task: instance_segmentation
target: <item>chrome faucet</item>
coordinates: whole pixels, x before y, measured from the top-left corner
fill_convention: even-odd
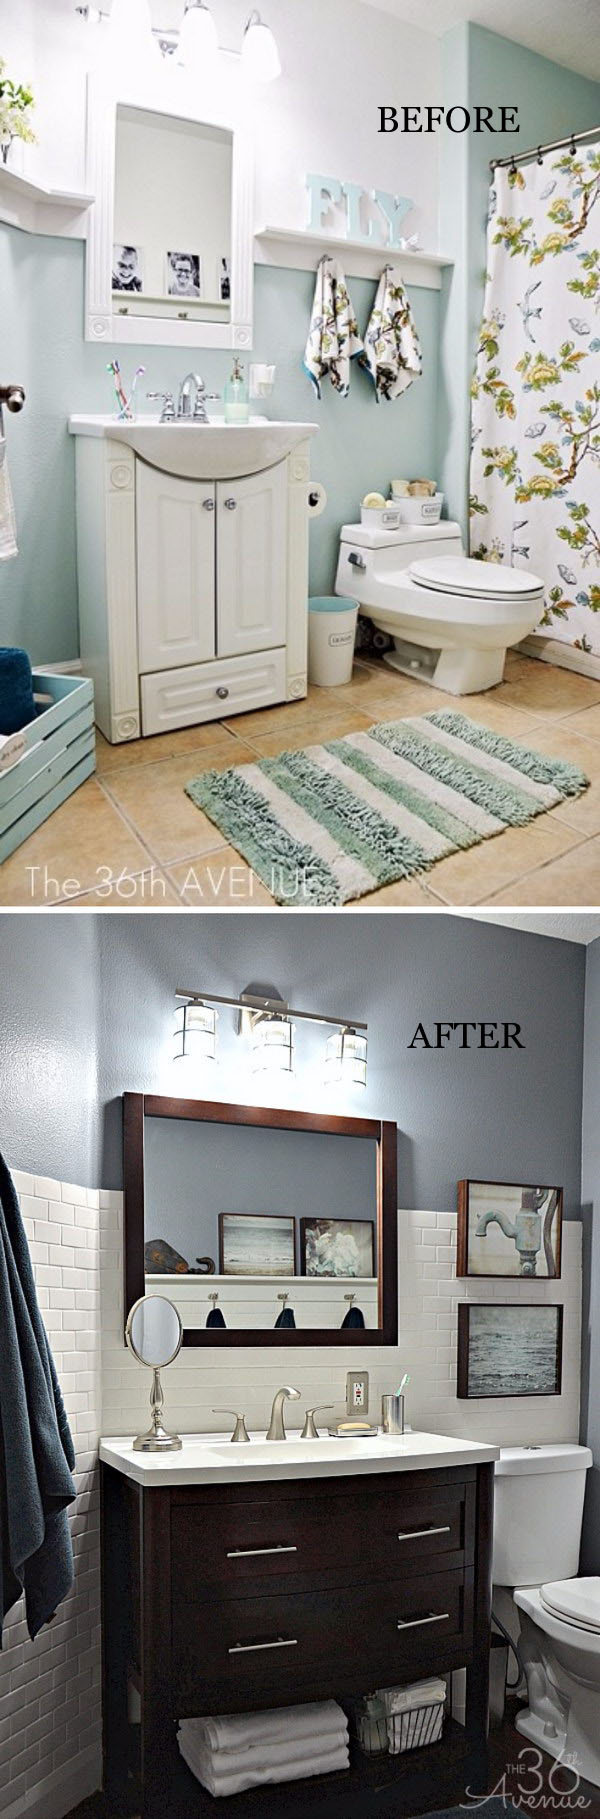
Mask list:
[[[177,409],[177,420],[205,424],[209,421],[206,409],[206,400],[219,397],[219,393],[207,392],[203,379],[200,375],[191,372],[180,382]],[[192,388],[194,392],[194,406],[192,412]]]
[[[285,1399],[300,1399],[300,1392],[295,1388],[288,1386],[279,1389],[276,1393],[273,1401],[270,1424],[266,1437],[267,1441],[285,1441],[286,1435],[283,1413],[283,1407]]]

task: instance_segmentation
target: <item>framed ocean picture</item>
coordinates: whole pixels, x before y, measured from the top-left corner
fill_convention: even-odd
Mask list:
[[[549,1279],[560,1277],[563,1192],[562,1187],[472,1180],[458,1182],[457,1276]]]
[[[462,1399],[559,1395],[561,1390],[563,1313],[562,1305],[513,1303],[463,1304],[458,1306],[458,1347],[457,1396]]]
[[[221,1274],[239,1276],[293,1276],[295,1272],[295,1223],[293,1217],[265,1214],[221,1213],[219,1217],[219,1270]]]

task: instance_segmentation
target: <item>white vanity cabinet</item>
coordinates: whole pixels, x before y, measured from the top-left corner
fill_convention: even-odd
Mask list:
[[[289,453],[280,455],[286,439],[262,443],[256,425],[253,443],[230,439],[225,448],[245,472],[220,477],[215,440],[215,478],[166,471],[145,459],[120,432],[128,428],[105,419],[77,418],[69,425],[77,437],[77,525],[81,660],[95,685],[97,723],[109,741],[116,742],[188,726],[306,695],[310,425],[298,425]],[[210,464],[213,430],[205,431],[203,466]],[[248,473],[248,460],[264,460],[266,464]],[[179,436],[195,437],[194,429],[182,428]],[[178,455],[170,460],[173,467],[182,466]]]

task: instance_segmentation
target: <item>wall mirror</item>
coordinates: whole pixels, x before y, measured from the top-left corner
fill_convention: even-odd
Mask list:
[[[377,1345],[397,1343],[397,1131],[394,1123],[136,1094],[124,1094],[125,1272],[125,1311],[143,1295],[167,1295],[181,1315],[184,1345]]]
[[[252,339],[252,156],[247,134],[234,129],[232,122],[163,107],[141,95],[108,96],[93,80],[89,81],[86,180],[95,199],[88,236],[86,333],[87,339],[188,347],[250,348]]]

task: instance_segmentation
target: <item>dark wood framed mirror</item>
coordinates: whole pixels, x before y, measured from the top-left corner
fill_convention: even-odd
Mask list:
[[[134,1093],[123,1094],[125,1314],[142,1295],[154,1292],[172,1298],[182,1318],[184,1346],[369,1346],[397,1344],[397,1128],[394,1122]],[[217,1308],[223,1323],[205,1325]]]

